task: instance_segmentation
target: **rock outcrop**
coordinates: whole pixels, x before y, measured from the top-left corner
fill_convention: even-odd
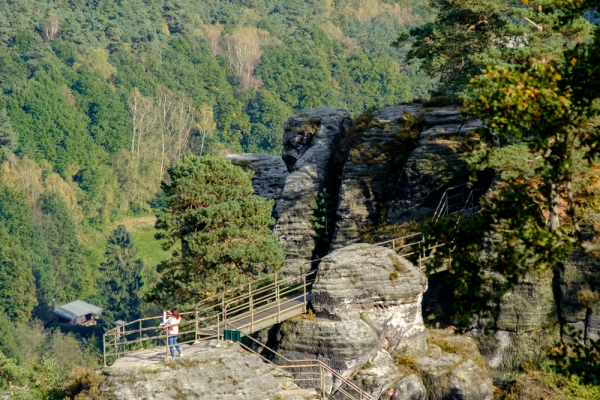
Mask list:
[[[283,390],[267,366],[258,355],[244,352],[238,344],[224,344],[220,349],[216,347],[216,341],[208,343],[201,343],[186,349],[186,357],[171,359],[135,368],[120,368],[110,367],[102,369],[107,378],[100,388],[100,392],[112,400],[141,400],[154,398],[164,400],[194,399],[205,400],[234,399],[259,400],[283,398]]]
[[[360,241],[359,229],[364,227],[367,223],[376,221],[380,218],[391,191],[389,186],[394,184],[405,160],[399,158],[407,150],[397,148],[403,144],[400,137],[404,130],[411,129],[416,130],[424,113],[424,108],[420,104],[389,106],[372,113],[371,127],[362,132],[357,132],[354,144],[344,166],[339,195],[336,226],[330,250],[335,250]]]
[[[306,110],[289,118],[284,127],[284,141],[282,158],[290,173],[286,179],[285,185],[275,211],[277,221],[274,232],[286,246],[286,251],[289,262],[288,274],[310,269],[310,262],[316,256],[318,243],[315,237],[316,233],[313,222],[309,220],[314,211],[310,205],[315,202],[320,191],[334,178],[334,157],[338,150],[341,137],[352,123],[349,113],[342,109],[327,108],[321,109]]]
[[[284,322],[278,333],[279,339],[276,350],[285,357],[299,359],[317,358],[329,364],[345,377],[360,369],[382,348],[389,352],[398,350],[418,354],[426,352],[425,330],[421,313],[421,298],[428,285],[424,274],[416,267],[389,249],[365,244],[355,244],[331,253],[321,261],[317,278],[312,291],[312,302],[317,318]]]
[[[528,274],[521,283],[505,294],[502,300],[498,305],[498,318],[494,321],[479,320],[478,328],[471,332],[471,336],[478,339],[481,353],[487,360],[488,366],[495,380],[501,382],[512,379],[526,361],[538,361],[544,358],[547,350],[554,346],[560,339],[557,310],[553,290],[553,279],[551,274],[540,275],[534,274]]]
[[[255,171],[252,180],[255,195],[263,197],[270,200],[274,200],[275,206],[280,198],[287,177],[289,173],[285,164],[281,158],[273,156],[261,154],[232,154],[224,157],[224,159],[229,161],[233,164],[242,167],[245,171],[250,170]]]
[[[582,332],[582,338],[594,340],[600,339],[600,302],[597,297],[600,290],[600,262],[596,256],[583,254],[580,250],[576,250],[570,257],[557,265],[555,269],[555,290],[559,305],[558,309],[561,319],[567,323],[570,327]]]
[[[393,197],[388,207],[387,219],[388,223],[401,223],[413,220],[423,214],[432,213],[446,188],[466,183],[468,179],[468,172],[466,163],[463,158],[463,143],[467,133],[482,126],[479,120],[463,123],[456,123],[444,125],[436,125],[421,133],[417,147],[412,153],[405,165],[396,186]],[[426,115],[425,119],[426,123],[433,124],[454,119],[456,111],[446,110],[437,110]]]
[[[413,366],[418,372],[427,390],[427,400],[455,399],[468,400],[493,400],[493,387],[492,380],[486,370],[485,362],[477,350],[477,345],[475,341],[465,336],[455,334],[453,330],[431,330],[427,332],[428,342],[428,351],[426,355],[417,359]]]

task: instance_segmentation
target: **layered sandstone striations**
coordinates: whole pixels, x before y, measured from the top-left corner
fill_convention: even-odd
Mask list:
[[[327,108],[321,109],[306,110],[289,118],[284,127],[283,159],[290,173],[286,179],[285,185],[275,211],[277,221],[274,232],[286,246],[287,257],[290,262],[287,272],[292,273],[311,268],[309,262],[318,254],[318,242],[314,225],[310,218],[315,213],[311,205],[315,202],[320,191],[335,179],[334,159],[339,147],[340,139],[352,123],[349,113],[342,109]]]
[[[425,330],[421,314],[421,298],[427,287],[426,278],[420,270],[391,250],[366,244],[356,244],[330,253],[320,264],[318,277],[312,292],[312,303],[318,318],[298,320],[284,323],[278,333],[279,338],[278,351],[285,357],[306,359],[315,357],[329,364],[345,377],[360,369],[382,348],[391,351],[399,350],[419,354],[426,351]]]
[[[344,167],[339,194],[336,225],[331,247],[332,251],[360,241],[359,230],[369,223],[378,221],[405,161],[404,156],[412,151],[412,131],[417,131],[424,113],[424,108],[420,104],[389,106],[372,113],[372,118],[361,130],[354,133],[355,137],[347,138],[354,141]]]
[[[274,156],[259,154],[232,154],[224,157],[224,159],[229,161],[233,164],[241,167],[246,171],[250,170],[254,172],[252,179],[252,183],[255,195],[263,197],[270,200],[274,200],[275,206],[280,198],[287,177],[289,173],[285,164],[281,158]]]
[[[400,223],[413,220],[424,214],[431,214],[439,201],[445,189],[456,185],[465,184],[468,180],[468,172],[466,163],[463,156],[464,152],[463,142],[467,133],[482,126],[479,120],[434,126],[421,133],[417,147],[412,153],[405,165],[395,188],[392,199],[388,206],[387,221],[391,223]],[[425,118],[425,124],[435,124],[439,122],[456,121],[456,112],[443,109],[428,113]]]

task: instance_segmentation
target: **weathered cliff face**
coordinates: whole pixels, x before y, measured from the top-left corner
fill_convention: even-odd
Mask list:
[[[464,123],[456,123],[445,125],[437,125],[430,128],[421,133],[417,147],[412,153],[402,171],[400,178],[397,182],[393,197],[388,207],[387,223],[401,223],[413,220],[428,208],[433,211],[446,188],[466,183],[468,179],[468,171],[463,155],[463,143],[467,133],[482,126],[480,121],[471,121]],[[426,115],[425,123],[433,124],[458,118],[456,110],[437,110]]]
[[[555,292],[559,306],[558,309],[560,317],[571,327],[582,332],[583,339],[600,340],[600,303],[593,293],[600,292],[600,261],[597,256],[585,254],[576,249],[570,257],[557,265],[555,269]]]
[[[400,137],[405,129],[419,129],[420,120],[425,113],[423,107],[419,104],[413,105],[401,105],[386,107],[372,113],[373,126],[360,134],[353,147],[344,166],[341,184],[339,192],[339,200],[335,230],[330,250],[335,250],[360,241],[359,229],[363,227],[368,223],[376,221],[381,215],[389,196],[390,191],[390,182],[393,186],[398,175],[397,169],[401,169],[403,165],[398,165],[397,159],[404,149],[397,148],[401,141]]]
[[[395,387],[400,399],[458,399],[491,400],[493,388],[485,366],[479,366],[472,361],[482,362],[475,341],[467,337],[455,335],[453,331],[426,332],[421,314],[421,301],[423,293],[427,288],[426,278],[420,270],[390,249],[364,244],[355,244],[331,253],[321,262],[317,279],[312,290],[312,303],[317,317],[302,318],[284,322],[273,335],[272,344],[283,357],[298,359],[320,359],[334,368],[344,377],[351,377],[361,387],[377,398],[390,387]],[[443,354],[435,343],[440,343],[442,337],[447,349],[460,349],[461,354]],[[391,353],[403,359],[413,359],[411,369],[394,360]],[[265,330],[263,340],[268,335]]]
[[[110,367],[102,369],[107,378],[100,388],[100,392],[112,400],[141,400],[154,398],[164,400],[194,399],[211,400],[239,399],[256,400],[283,398],[283,391],[271,371],[258,355],[248,353],[242,350],[238,344],[229,344],[222,342],[223,347],[217,349],[216,341],[196,345],[186,349],[186,357],[170,359],[135,368],[118,368]]]
[[[232,154],[224,157],[224,159],[229,161],[233,164],[242,167],[245,171],[250,170],[255,171],[252,180],[255,195],[263,197],[270,200],[274,200],[275,206],[279,200],[287,177],[289,173],[283,160],[278,157],[261,154]]]
[[[323,259],[319,267],[319,273],[312,291],[312,305],[317,315],[316,319],[305,319],[284,323],[278,334],[280,338],[277,349],[284,357],[305,359],[316,357],[336,368],[343,376],[347,376],[359,369],[382,347],[390,351],[399,350],[422,354],[426,347],[424,327],[421,312],[421,297],[427,286],[426,278],[421,271],[389,249],[365,244],[356,244],[333,252]]]
[[[286,246],[287,257],[289,261],[288,273],[292,273],[310,269],[309,261],[314,259],[317,249],[316,231],[313,222],[309,220],[314,211],[311,206],[316,200],[319,193],[333,178],[333,158],[338,150],[341,137],[352,123],[349,113],[341,109],[326,108],[320,109],[306,110],[289,118],[284,127],[283,159],[290,173],[286,179],[285,185],[275,211],[277,222],[273,231]]]

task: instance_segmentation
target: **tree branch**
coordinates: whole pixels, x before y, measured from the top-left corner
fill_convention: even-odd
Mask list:
[[[526,17],[523,17],[526,21],[533,25],[539,32],[542,32],[543,30],[543,26],[541,24],[537,24],[530,19]]]

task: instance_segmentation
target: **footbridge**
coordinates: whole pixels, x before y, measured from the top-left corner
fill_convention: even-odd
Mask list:
[[[338,399],[361,400],[375,400],[350,381],[343,378],[323,362],[316,360],[289,360],[248,335],[296,316],[306,313],[317,271],[312,271],[294,276],[285,276],[280,273],[275,273],[226,291],[215,294],[197,303],[193,310],[181,313],[182,318],[178,342],[187,354],[199,343],[214,340],[219,341],[231,339],[238,341],[248,351],[257,353],[264,361],[272,364],[274,359],[278,361],[276,367],[291,373],[295,382],[302,388],[313,387],[322,399]],[[104,366],[111,365],[126,368],[133,368],[158,362],[170,356],[167,329],[159,326],[162,321],[162,315],[124,323],[106,332],[103,337],[103,350]],[[423,249],[421,245],[424,241],[421,233],[417,233],[375,244],[391,248],[399,254],[412,260],[423,270],[433,257],[438,245]],[[455,194],[460,186],[446,190],[434,214],[434,219],[449,217],[459,211],[467,217],[474,217],[477,213],[475,191],[471,191],[465,201],[465,191],[461,188],[461,194]]]

